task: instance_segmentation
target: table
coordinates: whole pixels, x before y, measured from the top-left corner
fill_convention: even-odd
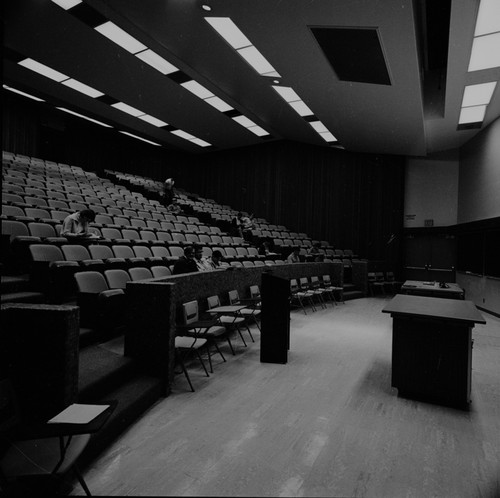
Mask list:
[[[239,313],[242,309],[247,308],[247,306],[239,305],[228,305],[224,306],[220,306],[209,309],[207,309],[207,312],[213,314],[226,314]]]
[[[470,403],[472,348],[472,329],[476,323],[487,323],[472,302],[441,298],[398,294],[392,299],[382,312],[391,314],[393,321],[392,354],[392,371],[391,386],[398,388],[398,394],[404,397],[429,400],[440,404],[465,407]]]
[[[446,287],[441,287],[439,282],[428,282],[422,281],[408,280],[404,282],[401,288],[402,293],[411,295],[415,295],[437,297],[453,299],[464,299],[465,295],[464,290],[454,283],[445,283]]]

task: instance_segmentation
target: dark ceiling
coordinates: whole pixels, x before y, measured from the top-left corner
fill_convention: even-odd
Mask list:
[[[472,0],[208,0],[85,0],[84,4],[67,11],[49,0],[8,0],[4,5],[4,84],[45,99],[50,104],[67,108],[168,147],[197,153],[258,144],[266,140],[286,139],[329,147],[305,119],[298,114],[272,89],[273,78],[259,75],[206,21],[204,17],[230,17],[280,74],[279,85],[293,88],[314,114],[338,140],[336,145],[354,152],[418,156],[459,147],[480,131],[480,127],[456,130],[465,85],[500,80],[500,68],[467,72],[479,2]],[[180,70],[176,74],[164,75],[91,28],[107,20],[111,21]],[[104,93],[101,99],[91,98],[17,64],[23,58],[31,58]],[[235,109],[228,113],[220,112],[181,86],[180,82],[193,79]],[[109,106],[118,100],[168,123],[161,129]],[[232,119],[237,113],[245,116],[271,134],[266,138],[258,137]],[[500,92],[497,88],[487,109],[483,128],[500,116]],[[173,134],[174,130],[182,130],[211,144],[211,148],[204,148]],[[203,2],[212,8],[209,12],[202,9]]]

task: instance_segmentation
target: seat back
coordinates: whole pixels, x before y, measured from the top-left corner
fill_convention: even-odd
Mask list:
[[[251,298],[259,298],[261,297],[259,288],[257,285],[254,285],[250,286],[249,290]]]
[[[62,245],[61,249],[63,253],[65,260],[70,261],[80,261],[88,259],[91,259],[89,252],[85,247],[81,245],[72,244]]]
[[[54,245],[48,244],[29,244],[29,250],[31,257],[34,262],[45,262],[62,261],[65,259],[63,254],[60,248]]]
[[[92,259],[99,259],[103,260],[115,257],[110,247],[105,245],[99,245],[95,244],[97,245],[90,245],[88,246],[88,250]]]
[[[220,300],[218,295],[212,295],[214,296],[209,296],[207,299],[208,308],[211,309],[220,306]]]
[[[188,325],[189,324],[198,321],[199,312],[198,303],[195,299],[186,303],[183,303],[182,307],[184,324]]]
[[[238,302],[239,300],[239,295],[237,290],[232,290],[228,292],[229,301],[231,305],[232,305]]]
[[[154,278],[158,278],[170,276],[172,274],[170,269],[168,267],[164,266],[152,266],[151,269],[152,274]]]
[[[51,224],[45,223],[32,222],[27,224],[31,235],[33,236],[45,238],[48,237],[55,237],[56,233],[54,228]]]
[[[149,258],[153,257],[153,255],[150,248],[146,246],[136,245],[135,245],[131,247],[136,257],[145,258]]]
[[[124,270],[120,269],[109,269],[104,271],[104,275],[110,289],[126,289],[126,283],[131,280],[131,278],[128,272]]]
[[[136,257],[131,247],[127,245],[113,245],[112,248],[115,257],[128,259]]]
[[[132,281],[143,280],[153,278],[153,274],[152,273],[148,268],[142,267],[133,267],[135,268],[130,268],[128,271]]]
[[[108,285],[105,278],[100,272],[92,271],[87,271],[83,272],[76,272],[74,276],[76,283],[78,292],[83,293],[98,294],[109,289]]]

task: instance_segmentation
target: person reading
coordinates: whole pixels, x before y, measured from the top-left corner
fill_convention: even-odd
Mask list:
[[[78,212],[68,215],[63,221],[60,235],[70,239],[85,239],[100,238],[98,234],[92,231],[89,224],[95,221],[96,213],[90,209],[85,209]]]

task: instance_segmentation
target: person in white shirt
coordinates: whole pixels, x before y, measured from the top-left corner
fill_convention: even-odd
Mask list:
[[[214,269],[208,260],[204,257],[203,256],[203,248],[200,246],[195,246],[194,251],[194,253],[195,261],[199,271],[210,271]]]
[[[96,214],[93,210],[85,209],[67,216],[63,221],[60,235],[67,238],[98,238],[98,235],[89,228],[89,224],[95,221]]]
[[[287,258],[287,263],[297,263],[301,262],[299,255],[300,249],[299,247],[294,247],[292,252]]]

